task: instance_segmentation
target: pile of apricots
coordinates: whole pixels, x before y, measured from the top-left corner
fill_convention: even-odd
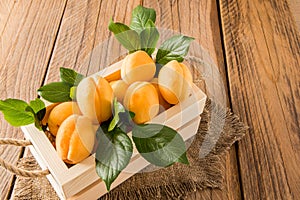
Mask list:
[[[123,104],[125,108],[135,114],[133,121],[138,124],[144,123],[150,120],[163,111],[187,98],[191,92],[192,74],[187,66],[174,60],[171,61],[161,68],[158,74],[158,78],[154,78],[156,71],[156,65],[152,58],[144,51],[138,51],[126,56],[122,63],[119,77],[110,77],[92,76],[84,78],[79,84],[76,91],[76,101],[53,104],[46,107],[46,114],[42,122],[45,126],[47,123],[49,131],[56,137],[56,150],[63,161],[69,164],[75,164],[88,157],[94,148],[96,131],[101,123],[108,120],[112,117],[112,102],[115,97]]]

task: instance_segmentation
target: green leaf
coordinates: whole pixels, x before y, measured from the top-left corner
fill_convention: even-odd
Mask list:
[[[85,76],[71,69],[61,67],[60,70],[60,77],[61,81],[64,81],[62,82],[68,83],[72,85],[78,85],[79,83]]]
[[[119,117],[120,119],[118,125],[119,128],[123,131],[127,133],[130,132],[135,125],[135,124],[132,119],[133,119],[135,115],[136,114],[130,111],[127,110],[124,112],[119,113]]]
[[[126,111],[123,105],[117,101],[117,98],[114,98],[113,103],[113,114],[114,116],[109,125],[108,131],[112,131],[119,122],[120,120],[119,113],[123,112],[127,112]]]
[[[131,30],[128,26],[122,23],[116,22],[115,24],[111,19],[108,27],[109,29],[109,30],[113,32],[115,34],[117,34],[128,31],[129,30]]]
[[[176,131],[169,127],[159,124],[146,124],[144,125],[138,125],[134,127],[132,131],[133,139],[136,147],[139,152],[146,160],[155,165],[163,167],[170,166],[176,162],[180,162],[188,165],[188,160],[186,156],[186,151],[185,144],[181,136]]]
[[[38,98],[37,98],[34,100],[30,101],[30,107],[27,108],[27,110],[32,112],[34,114],[35,122],[35,126],[40,130],[42,130],[41,120],[42,120],[46,112],[46,110],[44,102]]]
[[[4,115],[5,120],[11,124],[13,126],[22,126],[30,124],[35,122],[35,118],[34,114],[30,111],[28,111],[28,107],[29,108],[31,109],[27,103],[21,100],[15,99],[8,99],[4,100],[0,100],[0,110]]]
[[[70,88],[70,97],[72,100],[76,100],[76,91],[77,87],[75,86],[74,86]]]
[[[113,129],[117,127],[126,133],[130,131],[133,127],[135,125],[133,121],[132,122],[133,117],[134,119],[135,113],[132,112],[125,109],[123,105],[119,102],[118,103],[117,98],[115,98],[113,102],[113,114],[114,116],[110,123],[108,127],[108,131],[112,131]]]
[[[98,130],[96,132],[96,138],[97,142],[102,136],[103,138],[102,134],[110,132],[108,130],[108,129],[110,122],[109,120],[106,121],[101,123],[101,124],[98,128]]]
[[[37,129],[42,130],[44,129],[42,129],[42,125],[40,121],[40,119],[39,121],[36,115],[35,116],[35,120],[34,124]]]
[[[157,78],[158,78],[158,75],[160,71],[163,66],[163,65],[156,62],[155,64],[156,66],[156,72],[154,77]]]
[[[132,30],[127,26],[125,24],[119,23],[115,23],[111,20],[109,24],[109,30],[113,32],[117,40],[131,53],[140,49],[140,39],[138,34],[136,31]]]
[[[146,26],[144,30],[140,33],[141,43],[141,49],[147,52],[150,57],[151,55],[155,50],[156,45],[159,38],[159,33],[157,29],[156,30],[155,25],[151,19],[149,19],[145,26]]]
[[[131,158],[133,151],[133,146],[131,141],[129,137],[123,132],[119,129],[114,129],[113,133],[106,130],[104,130],[100,127],[97,131],[98,145],[96,152],[96,171],[98,175],[105,183],[108,191],[110,190],[110,187],[113,182],[118,176],[123,169],[127,166]]]
[[[40,111],[45,108],[45,105],[43,101],[38,98],[37,98],[34,100],[30,101],[30,105],[29,103],[30,106],[33,110],[36,115],[39,111]]]
[[[135,113],[131,111],[129,111],[129,115],[132,120],[135,116]]]
[[[69,84],[64,82],[54,82],[43,86],[40,88],[38,90],[39,95],[43,97],[45,99],[49,101],[54,103],[59,102],[64,102],[69,101],[71,100],[70,95],[70,88],[73,87]]]
[[[156,19],[156,14],[155,10],[150,8],[146,8],[142,6],[138,5],[134,10],[133,9],[132,16],[130,24],[130,27],[131,29],[136,31],[136,32],[140,33],[144,30],[149,19],[152,20],[153,23],[155,23]]]
[[[42,121],[42,120],[44,117],[46,113],[46,108],[45,108],[41,110],[36,113],[37,117],[38,120],[41,121]]]
[[[181,35],[178,35],[174,36],[165,41],[160,47],[157,53],[156,58],[156,62],[161,64],[164,65],[170,61],[173,60],[178,60],[176,61],[181,62],[184,60],[184,56],[186,56],[188,52],[190,44],[194,38],[189,37]]]

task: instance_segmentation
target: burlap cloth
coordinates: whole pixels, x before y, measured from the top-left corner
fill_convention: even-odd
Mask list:
[[[189,166],[181,164],[176,164],[170,167],[149,172],[138,173],[100,199],[173,199],[184,198],[187,194],[206,187],[217,188],[222,188],[224,164],[221,161],[221,157],[231,146],[235,142],[244,136],[248,127],[239,121],[238,117],[229,111],[229,109],[223,108],[208,100],[205,107],[204,111],[201,115],[201,121],[196,137],[186,143],[191,143],[187,153],[190,162]],[[58,199],[55,192],[46,178],[26,178],[18,177],[14,189],[13,199]],[[26,169],[40,169],[33,157],[25,157],[19,161],[18,166]],[[150,166],[145,171],[152,171],[148,169],[154,167]],[[213,147],[211,150],[211,144]]]

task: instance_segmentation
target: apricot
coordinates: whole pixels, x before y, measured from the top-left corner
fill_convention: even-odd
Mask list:
[[[123,61],[121,68],[121,76],[124,81],[129,85],[134,82],[139,81],[150,81],[154,76],[156,71],[156,67],[154,62],[150,56],[144,51],[137,51],[133,53],[128,55],[127,55]]]
[[[61,103],[53,108],[49,115],[48,122],[48,127],[50,132],[55,136],[56,136],[59,128],[65,119],[71,115],[75,113],[80,115],[80,111],[76,103],[77,102],[63,102],[65,103]]]
[[[46,107],[46,112],[41,122],[42,124],[42,125],[46,126],[47,125],[50,113],[53,109],[55,106],[59,105],[59,103],[53,103],[49,105]]]
[[[147,82],[136,82],[132,84],[131,84],[127,90],[124,98],[123,103],[126,109],[135,113],[135,118],[134,116],[133,120],[135,123],[140,124],[144,123],[150,120],[156,116],[158,114],[159,110],[159,101],[157,92],[155,88],[151,83]]]
[[[193,80],[192,75],[188,67],[182,63],[178,63],[178,61],[174,60],[169,62],[164,66],[161,69],[158,76],[158,82],[160,91],[162,95],[167,102],[171,104],[176,104],[186,99],[189,95],[191,91],[191,87]]]
[[[78,163],[88,157],[91,153],[93,149],[95,141],[95,136],[97,128],[91,121],[91,120],[86,117],[75,114],[68,117],[61,125],[58,131],[56,139],[56,149],[59,156],[63,161],[70,164],[74,164]]]
[[[121,70],[118,70],[104,77],[108,82],[119,80],[121,79]]]
[[[113,97],[114,97],[112,88],[111,87],[107,80],[99,76],[94,77],[88,77],[82,80],[79,84],[77,88],[76,95],[77,102],[80,109],[83,115],[87,117],[94,123],[100,123],[109,119],[112,115],[112,111],[111,109]]]
[[[158,78],[155,78],[151,80],[152,85],[154,86],[156,90],[158,95],[160,108],[159,111],[160,112],[167,110],[169,108],[170,108],[171,105],[165,100],[160,92],[158,82]]]
[[[127,90],[128,86],[128,84],[127,84],[122,80],[116,80],[118,81],[114,81],[110,82],[110,84],[113,90],[114,96],[118,98],[116,99],[120,102],[123,102],[123,99]]]

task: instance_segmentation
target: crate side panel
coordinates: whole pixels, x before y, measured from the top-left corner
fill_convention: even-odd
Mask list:
[[[119,176],[114,182],[111,187],[111,189],[115,188],[116,187],[128,179],[136,173],[144,168],[149,165],[149,161],[148,163],[144,158],[139,155],[134,159],[135,160],[130,162],[128,166],[121,172]],[[72,199],[97,199],[107,193],[106,188],[106,187],[103,181],[99,180],[97,181],[74,196],[69,198]],[[179,129],[178,130],[178,131],[181,135],[185,141],[189,139],[196,134],[199,126],[200,120],[201,118],[198,116],[190,122],[183,127]]]

